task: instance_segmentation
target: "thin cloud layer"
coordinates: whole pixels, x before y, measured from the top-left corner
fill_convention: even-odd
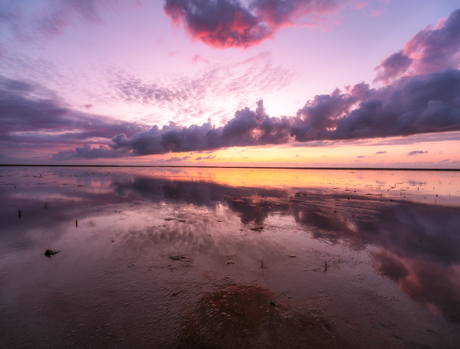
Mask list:
[[[66,28],[78,22],[83,22],[89,24],[98,24],[103,23],[102,12],[107,11],[118,10],[130,7],[139,3],[135,0],[34,0],[33,6],[23,1],[13,1],[3,5],[0,11],[0,17],[4,31],[8,38],[18,40],[22,42],[36,42],[37,40],[52,39],[62,35]]]
[[[116,121],[106,117],[83,113],[72,109],[60,100],[56,93],[37,84],[15,80],[0,76],[0,120],[1,124],[0,133],[0,143],[3,149],[10,147],[20,148],[29,147],[48,146],[52,144],[77,144],[95,139],[111,139],[114,133],[126,132],[132,135],[144,129],[143,125],[122,121]],[[107,148],[105,151],[91,149],[86,145],[66,156],[76,158],[113,157],[113,150]],[[120,152],[114,155],[121,156]]]
[[[412,151],[407,154],[408,156],[419,155],[428,153],[428,151]]]
[[[172,79],[164,83],[154,80],[147,79],[140,74],[134,75],[118,69],[107,74],[107,78],[111,89],[109,98],[118,103],[124,103],[131,105],[152,106],[157,116],[153,118],[152,123],[163,123],[167,120],[172,120],[181,124],[191,124],[197,120],[210,119],[216,122],[222,123],[231,118],[236,111],[259,99],[261,95],[271,94],[282,90],[291,84],[295,76],[294,70],[281,68],[275,64],[270,53],[264,52],[253,56],[232,66],[215,64],[211,65],[199,63],[206,67],[197,74],[190,77],[181,77]],[[231,106],[232,110],[227,109]]]
[[[436,27],[428,26],[419,32],[408,42],[404,46],[403,50],[393,54],[380,63],[376,68],[377,72],[376,80],[388,84],[393,80],[398,78],[405,74],[427,74],[443,70],[447,68],[458,68],[460,63],[460,10],[456,10],[450,14],[450,16],[439,21]]]
[[[258,44],[267,39],[273,38],[276,33],[280,28],[294,25],[301,19],[306,20],[303,24],[312,27],[322,24],[326,19],[336,16],[349,1],[341,0],[293,0],[289,1],[281,0],[253,0],[243,3],[237,0],[165,0],[164,11],[171,19],[174,25],[182,24],[187,32],[195,39],[199,40],[212,47],[219,48],[241,47],[246,48]]]

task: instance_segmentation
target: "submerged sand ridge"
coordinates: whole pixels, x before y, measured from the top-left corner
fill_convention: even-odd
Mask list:
[[[459,343],[460,309],[460,237],[457,230],[460,225],[460,173],[341,171],[248,170],[196,169],[0,168],[1,219],[0,250],[0,347],[127,347],[213,348],[350,347],[404,347],[457,348]],[[43,255],[47,249],[60,252],[50,259]]]

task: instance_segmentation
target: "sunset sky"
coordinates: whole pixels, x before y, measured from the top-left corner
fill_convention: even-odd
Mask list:
[[[0,164],[116,164],[121,165],[347,167],[460,168],[460,3],[455,0],[109,0],[0,0]]]

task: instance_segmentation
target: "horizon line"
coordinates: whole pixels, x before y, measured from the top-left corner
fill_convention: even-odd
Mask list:
[[[383,171],[387,170],[400,171],[460,171],[460,168],[456,169],[430,168],[401,168],[369,167],[271,167],[263,166],[259,167],[255,166],[200,166],[197,165],[193,166],[185,166],[169,165],[171,166],[159,165],[72,165],[64,164],[60,165],[50,164],[0,164],[0,167],[73,167],[115,167],[124,168],[128,167],[143,168],[202,168],[225,169],[267,169],[312,170],[371,170],[376,171],[380,170]]]

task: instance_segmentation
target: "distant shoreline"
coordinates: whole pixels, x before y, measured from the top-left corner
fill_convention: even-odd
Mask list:
[[[70,167],[93,168],[101,167],[108,168],[189,168],[232,169],[268,169],[272,170],[276,169],[283,170],[345,170],[368,171],[460,171],[460,169],[451,169],[429,168],[368,168],[346,167],[258,167],[228,166],[159,166],[137,165],[39,165],[35,164],[31,165],[23,164],[0,164],[0,167]]]

